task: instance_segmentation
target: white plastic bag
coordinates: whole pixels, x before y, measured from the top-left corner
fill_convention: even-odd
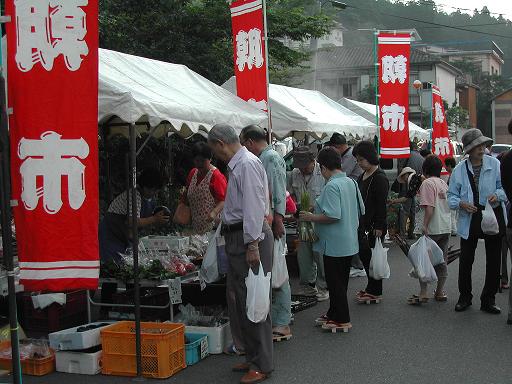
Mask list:
[[[260,261],[259,267],[259,271],[257,275],[254,274],[251,268],[249,268],[248,275],[245,280],[247,289],[246,304],[246,310],[248,319],[255,323],[259,323],[265,321],[270,311],[270,302],[271,272],[268,272],[266,277],[261,263]]]
[[[390,268],[387,260],[387,256],[388,248],[384,248],[380,238],[377,238],[376,241],[375,246],[372,250],[372,255],[369,268],[370,276],[377,280],[385,279],[389,279],[390,275]]]
[[[430,257],[429,256],[429,251],[432,247],[428,245],[426,236],[422,236],[418,241],[411,246],[408,255],[409,260],[410,260],[415,270],[415,274],[410,273],[411,277],[416,277],[422,282],[427,283],[431,283],[437,281],[437,276]],[[430,250],[430,254],[433,252]]]
[[[219,273],[217,255],[217,238],[220,237],[221,230],[221,226],[220,224],[215,232],[211,232],[209,236],[208,242],[208,246],[203,261],[200,271],[200,277],[207,283],[212,283],[218,281],[220,277]]]
[[[286,261],[286,242],[284,238],[280,239],[276,239],[274,242],[273,265],[272,272],[272,288],[280,288],[289,278]]]
[[[429,237],[423,236],[425,239],[427,248],[427,252],[433,266],[436,266],[445,262],[444,257],[444,255],[442,249],[438,246],[436,242]]]
[[[487,202],[484,211],[482,211],[482,216],[481,227],[484,234],[489,235],[497,235],[499,232],[499,225],[497,219],[493,210],[488,200]]]

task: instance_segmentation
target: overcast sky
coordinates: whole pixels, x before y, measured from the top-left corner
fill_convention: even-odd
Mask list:
[[[499,12],[503,14],[505,18],[512,20],[512,1],[508,0],[435,0],[436,4],[443,7],[443,10],[449,13],[456,11],[456,7],[460,7],[462,12],[471,13],[476,8],[480,11],[486,4],[490,12],[494,12],[498,14],[492,16],[498,17]],[[462,9],[467,9],[472,11],[466,11]]]

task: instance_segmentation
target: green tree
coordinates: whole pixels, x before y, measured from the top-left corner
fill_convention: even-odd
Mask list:
[[[100,47],[121,51],[127,53],[185,65],[216,83],[220,84],[233,75],[233,46],[231,32],[231,21],[229,8],[225,1],[217,0],[100,0]],[[308,58],[308,53],[290,49],[281,42],[285,37],[299,42],[312,37],[320,37],[326,34],[332,26],[332,16],[328,13],[314,13],[315,0],[267,0],[267,14],[269,35],[270,77],[281,83],[286,83],[299,71],[305,68],[302,63]]]
[[[449,126],[455,126],[461,128],[469,128],[469,115],[468,111],[463,108],[458,106],[455,101],[450,109],[449,107],[446,111],[447,122]]]

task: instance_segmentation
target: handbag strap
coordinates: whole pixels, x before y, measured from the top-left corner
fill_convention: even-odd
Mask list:
[[[472,191],[473,195],[473,204],[477,207],[479,207],[479,203],[480,202],[476,201],[477,193],[477,187],[473,176],[469,169],[468,162],[470,160],[466,160],[465,163],[465,165],[467,173]]]
[[[356,181],[352,179],[351,179],[353,182],[355,186],[355,192],[358,208],[359,216],[362,216],[362,211],[361,209],[359,197],[357,192],[358,190],[358,186]]]

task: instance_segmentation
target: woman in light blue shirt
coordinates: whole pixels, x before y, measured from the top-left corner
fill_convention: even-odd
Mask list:
[[[485,284],[481,296],[481,310],[493,314],[498,314],[502,311],[495,305],[495,298],[499,285],[501,238],[505,232],[504,203],[507,199],[501,184],[500,164],[498,160],[485,154],[485,146],[493,141],[483,135],[479,129],[470,129],[463,135],[462,140],[465,152],[469,155],[468,159],[460,162],[451,175],[448,193],[448,201],[451,209],[457,209],[459,213],[457,228],[458,234],[461,238],[461,253],[459,263],[459,288],[460,296],[455,311],[461,312],[469,308],[472,304],[472,270],[478,239],[483,238],[485,242],[486,254],[486,273]],[[488,201],[493,208],[500,228],[500,233],[493,235],[484,234],[481,227],[482,213]]]
[[[358,253],[359,249],[357,231],[359,224],[359,218],[364,212],[364,205],[356,182],[348,177],[341,170],[341,159],[339,154],[334,148],[328,147],[321,150],[318,156],[318,162],[323,176],[327,182],[315,204],[315,213],[301,212],[301,220],[313,222],[319,239],[314,245],[314,251],[323,256],[327,286],[330,298],[330,307],[328,312],[317,319],[316,323],[328,330],[338,329],[345,330],[351,329],[350,317],[347,296],[347,291],[352,257]]]

